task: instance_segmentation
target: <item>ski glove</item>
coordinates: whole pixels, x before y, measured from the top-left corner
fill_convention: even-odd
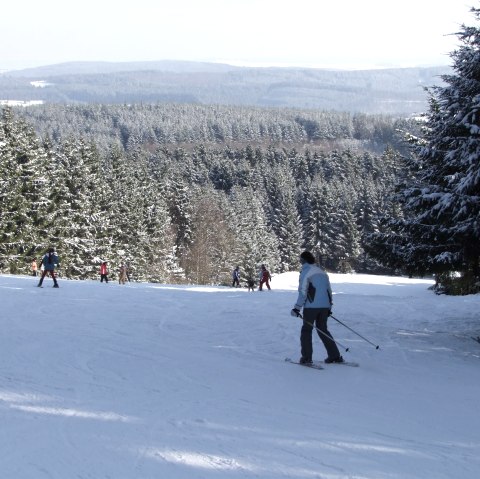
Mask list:
[[[291,316],[295,317],[299,317],[300,315],[300,310],[299,310],[295,308],[291,310]]]

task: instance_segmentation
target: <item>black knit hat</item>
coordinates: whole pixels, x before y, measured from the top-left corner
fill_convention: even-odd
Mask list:
[[[314,264],[315,263],[315,259],[312,253],[308,251],[304,251],[300,256],[301,259],[310,264]]]

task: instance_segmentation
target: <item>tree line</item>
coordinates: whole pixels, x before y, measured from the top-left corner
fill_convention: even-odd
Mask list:
[[[239,106],[162,103],[140,104],[121,105],[103,104],[71,105],[49,104],[16,109],[16,113],[34,126],[36,132],[42,137],[48,136],[55,144],[72,136],[79,136],[90,141],[94,141],[99,149],[104,150],[115,144],[129,153],[138,147],[152,151],[160,145],[177,145],[187,149],[199,144],[241,146],[249,145],[266,147],[271,145],[301,149],[305,147],[328,150],[359,149],[381,154],[388,145],[400,151],[405,147],[401,131],[412,131],[416,126],[415,120],[388,115],[370,115],[359,113],[354,114],[346,112],[279,108],[266,108]]]
[[[114,142],[107,148],[100,148],[92,141],[77,135],[55,141],[49,136],[40,136],[30,123],[9,108],[3,108],[0,127],[0,174],[1,182],[0,272],[26,273],[31,259],[53,244],[62,258],[61,273],[70,278],[92,278],[97,275],[99,262],[108,261],[113,267],[126,260],[132,265],[138,279],[153,281],[181,281],[222,284],[228,281],[231,269],[238,264],[247,275],[254,275],[259,265],[265,262],[274,273],[298,269],[298,252],[306,246],[331,270],[381,271],[379,264],[366,255],[362,246],[367,234],[377,230],[379,217],[387,210],[394,209],[387,198],[400,169],[401,157],[389,148],[381,155],[349,150],[325,152],[307,149],[299,152],[296,148],[207,146],[202,144],[186,149],[170,145],[158,145],[152,152],[142,144],[126,149]]]

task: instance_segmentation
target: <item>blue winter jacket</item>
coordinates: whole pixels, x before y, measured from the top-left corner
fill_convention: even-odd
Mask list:
[[[332,305],[332,292],[329,278],[326,272],[316,265],[305,263],[302,268],[300,274],[298,292],[299,292],[297,300],[294,307],[300,310],[302,307],[307,308],[326,308],[331,309]]]
[[[59,263],[59,258],[55,253],[51,253],[51,257],[50,258],[50,253],[46,253],[48,254],[45,254],[42,260],[42,263],[45,271],[54,271],[56,265],[57,267]]]

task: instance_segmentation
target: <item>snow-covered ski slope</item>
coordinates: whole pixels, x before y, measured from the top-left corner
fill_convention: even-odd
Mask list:
[[[480,345],[471,339],[480,333],[480,296],[453,297],[437,296],[428,290],[429,280],[354,275],[330,275],[334,292],[334,315],[380,347],[379,351],[330,318],[329,328],[336,339],[351,350],[344,357],[360,363],[360,368],[327,366],[322,371],[290,366],[284,357],[299,358],[300,320],[289,315],[296,298],[297,272],[274,276],[271,291],[249,293],[243,288],[161,285],[137,283],[126,284],[59,280],[60,290],[52,289],[52,280],[46,277],[43,289],[35,287],[37,279],[21,276],[0,275],[0,478],[5,479],[251,479],[478,479],[480,475]],[[326,354],[317,336],[314,340],[314,359],[323,359]]]

